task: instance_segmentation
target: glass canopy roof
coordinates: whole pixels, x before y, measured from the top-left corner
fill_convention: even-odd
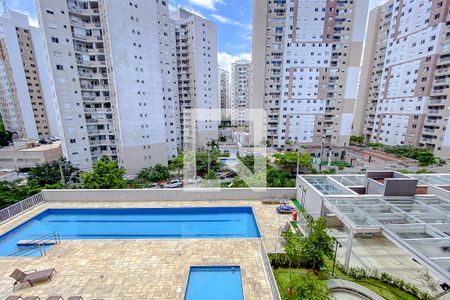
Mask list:
[[[399,244],[417,256],[422,258],[441,274],[450,280],[450,200],[431,195],[409,197],[386,197],[380,196],[331,198],[324,198],[324,206],[339,217],[339,219],[356,233],[374,232],[377,228],[390,239]]]
[[[334,176],[329,176],[332,178],[345,186],[364,186],[365,180],[365,175],[332,175]]]
[[[322,194],[325,195],[352,195],[353,193],[349,190],[325,176],[321,177],[322,176],[302,176],[305,180],[315,188]]]

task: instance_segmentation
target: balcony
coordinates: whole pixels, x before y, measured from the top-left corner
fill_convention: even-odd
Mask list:
[[[96,36],[80,34],[73,32],[72,33],[72,37],[75,39],[81,40],[85,42],[92,42],[103,41],[102,36]]]
[[[91,135],[108,135],[115,134],[114,130],[100,129],[96,130],[88,130],[88,134]]]
[[[84,108],[84,112],[89,113],[111,113],[112,111],[112,109],[110,108]]]
[[[77,61],[77,65],[84,67],[104,67],[106,66],[106,62],[104,61],[86,61],[78,59]]]
[[[104,54],[104,49],[102,48],[91,48],[79,47],[75,47],[75,51],[78,52],[92,54]]]
[[[91,124],[112,124],[112,119],[86,119],[86,123]]]
[[[106,73],[102,73],[86,72],[79,72],[79,76],[80,78],[97,79],[105,79],[107,78],[107,74]]]
[[[83,101],[86,101],[99,102],[106,101],[110,101],[110,97],[108,96],[84,96],[82,97]]]
[[[102,91],[107,90],[110,88],[106,85],[96,85],[84,84],[80,84],[81,91],[82,90],[87,90]]]
[[[90,145],[115,145],[116,141],[114,140],[91,140],[89,141]]]

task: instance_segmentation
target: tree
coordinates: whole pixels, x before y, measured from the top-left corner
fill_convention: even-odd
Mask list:
[[[202,175],[207,174],[208,170],[208,159],[210,163],[210,170],[214,170],[215,171],[219,170],[220,166],[219,160],[220,154],[219,152],[214,150],[215,151],[210,151],[209,156],[208,158],[208,151],[198,151],[195,153],[196,163],[197,173],[198,175]]]
[[[36,181],[28,181],[28,183],[24,185],[20,185],[20,180],[11,182],[5,181],[0,181],[0,209],[13,204],[17,202],[33,195],[39,192],[43,187],[39,186]]]
[[[65,182],[79,169],[72,165],[69,161],[64,158],[59,160],[48,163],[41,164],[34,167],[29,170],[28,175],[28,180],[36,180],[39,186],[52,185],[57,183],[61,183],[61,179],[60,164],[63,171],[64,177]],[[73,179],[79,176],[72,178]]]
[[[267,186],[270,187],[295,187],[295,180],[290,178],[290,174],[286,172],[268,167],[266,173],[267,171],[266,179],[267,177]]]
[[[170,179],[170,175],[168,167],[164,166],[160,164],[157,164],[153,167],[145,168],[140,171],[137,176],[138,180],[146,183],[150,183],[157,182],[165,180]]]
[[[184,165],[184,157],[182,153],[181,153],[169,162],[169,166],[168,169],[172,171],[176,171],[178,175],[177,174],[178,179],[180,178],[180,174],[183,169]]]
[[[117,162],[113,160],[106,156],[102,156],[93,166],[93,171],[84,173],[82,176],[82,183],[84,188],[91,189],[120,189],[126,187],[126,180],[122,179],[125,174],[125,169],[118,166]]]
[[[385,152],[401,157],[405,157],[413,159],[418,160],[421,166],[427,166],[436,164],[437,160],[433,153],[430,150],[422,148],[416,148],[409,146],[391,146],[389,147],[385,147],[384,150]]]
[[[352,135],[350,138],[350,144],[357,145],[361,145],[363,144],[365,140],[364,136],[360,136]]]
[[[6,131],[2,120],[0,115],[0,147],[8,146],[11,141],[12,143],[12,138],[14,133],[9,131]]]
[[[297,164],[297,152],[289,152],[285,153],[279,153],[272,155],[275,159],[275,164],[276,164],[291,171],[296,168]],[[299,167],[311,168],[312,156],[308,153],[299,153]]]
[[[213,139],[212,139],[207,142],[207,146],[208,146],[210,151],[219,151],[219,146],[217,140]]]
[[[327,233],[326,226],[326,219],[322,217],[318,219],[314,219],[307,215],[307,223],[308,235],[300,240],[301,248],[300,254],[302,259],[302,263],[304,266],[311,267],[314,269],[318,269],[324,262],[325,257],[332,258],[334,253],[334,239]]]
[[[314,275],[315,274],[307,273],[303,273],[296,277],[292,284],[292,289],[297,299],[323,300],[329,299],[330,293],[329,289],[325,281],[321,280]]]
[[[296,234],[292,233],[290,230],[282,234],[286,242],[284,246],[285,254],[289,264],[289,279],[291,287],[292,285],[292,267],[296,261],[298,266],[301,258],[301,253],[302,249],[301,248],[302,246],[300,237]]]

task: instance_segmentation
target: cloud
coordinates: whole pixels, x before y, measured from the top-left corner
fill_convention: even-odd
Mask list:
[[[218,55],[218,62],[221,68],[231,72],[231,64],[239,60],[246,60],[251,61],[251,53],[241,53],[237,55],[232,55],[228,53],[224,52],[219,52]]]
[[[226,17],[221,15],[215,14],[211,14],[211,17],[223,24],[238,26],[248,30],[251,30],[251,24],[244,24],[240,22]]]
[[[189,4],[190,3],[194,5],[199,6],[206,9],[214,11],[216,10],[216,4],[222,4],[226,3],[222,0],[189,0]]]

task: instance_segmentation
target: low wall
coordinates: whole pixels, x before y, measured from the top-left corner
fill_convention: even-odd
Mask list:
[[[296,188],[259,188],[255,189],[243,188],[235,188],[213,189],[201,188],[193,189],[187,188],[185,189],[131,189],[109,190],[95,190],[77,189],[55,190],[42,190],[45,201],[50,202],[69,202],[84,201],[88,202],[105,201],[135,202],[154,201],[176,201],[227,200],[259,200],[273,198],[282,198],[287,195],[290,199],[296,196]]]

